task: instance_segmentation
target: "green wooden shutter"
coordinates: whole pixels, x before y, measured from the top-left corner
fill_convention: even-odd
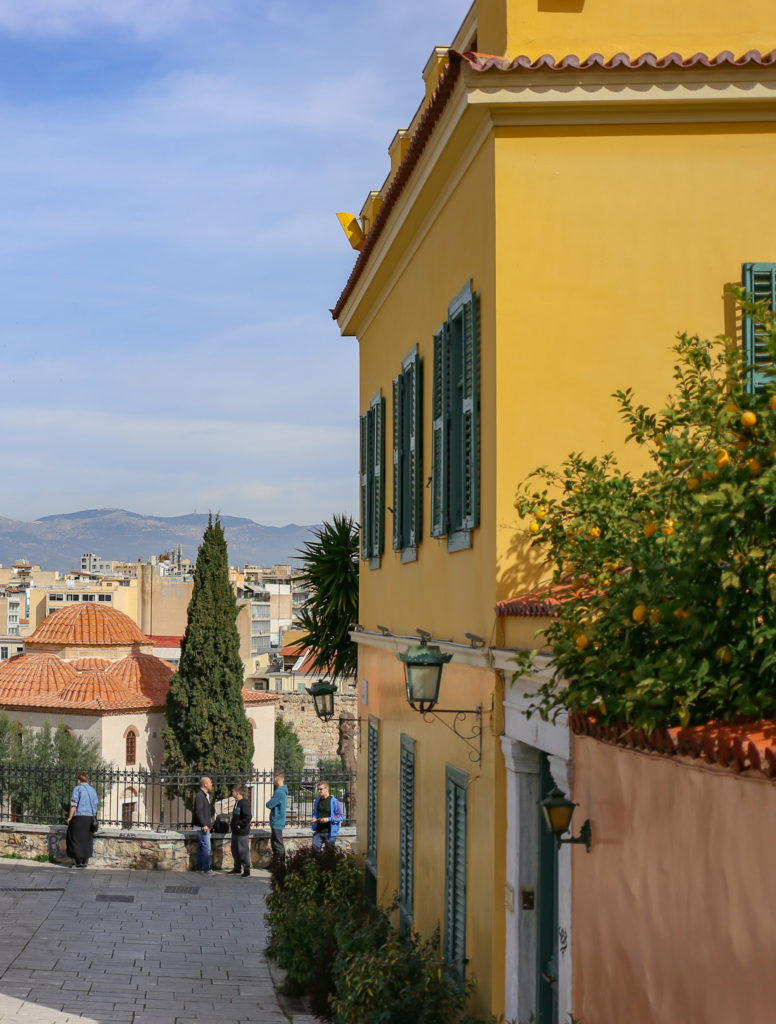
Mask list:
[[[398,890],[400,931],[404,932],[410,928],[413,922],[414,906],[414,800],[415,778],[415,742],[408,736],[402,734],[400,748],[399,836],[399,885]]]
[[[365,412],[360,418],[360,475],[361,537],[361,559],[368,559],[370,550],[371,526],[369,473],[369,426],[370,412]]]
[[[408,531],[407,546],[416,547],[422,537],[422,505],[423,491],[422,468],[422,387],[420,358],[417,349],[407,359],[407,364],[404,372],[407,383],[408,459]]]
[[[433,394],[432,403],[432,464],[431,535],[438,538],[447,535],[447,497],[448,475],[447,422],[449,403],[449,330],[446,322],[439,329],[434,336]]]
[[[379,760],[379,734],[377,721],[370,717],[368,724],[367,783],[366,859],[365,886],[367,899],[372,903],[376,903],[377,887],[377,847],[378,835],[377,831]]]
[[[768,378],[758,368],[773,363],[765,338],[765,332],[756,326],[749,316],[744,315],[742,327],[743,335],[744,357],[751,368],[749,376],[749,389],[753,392],[764,385]],[[751,299],[756,302],[767,301],[772,312],[776,312],[776,263],[747,263],[742,266],[742,284]]]
[[[465,773],[448,765],[446,769],[446,787],[445,800],[446,812],[444,938],[443,948],[445,961],[452,974],[461,980],[465,978],[466,964],[467,837],[467,777]]]
[[[399,550],[404,546],[403,527],[403,518],[402,514],[404,497],[402,484],[403,446],[403,432],[404,410],[402,379],[401,375],[393,379],[393,539],[393,550]]]
[[[385,495],[384,491],[385,471],[385,399],[380,395],[374,403],[375,435],[374,460],[374,507],[375,505],[373,548],[372,557],[378,559],[382,555],[384,548]]]
[[[463,342],[463,470],[463,511],[462,528],[475,529],[479,524],[479,428],[480,410],[479,377],[478,311],[476,295],[470,291],[470,298],[463,308],[464,321]]]

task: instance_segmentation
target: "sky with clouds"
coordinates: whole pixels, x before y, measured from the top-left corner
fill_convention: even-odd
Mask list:
[[[421,71],[434,46],[450,43],[470,4],[461,0],[162,0],[0,0],[0,368],[4,387],[0,411],[3,481],[0,516],[24,520],[87,508],[115,507],[164,516],[213,509],[269,525],[317,522],[339,511],[357,512],[357,344],[340,334],[329,313],[355,260],[334,214],[341,209],[358,213],[369,189],[380,188],[388,170],[387,146],[397,129],[408,125],[423,95]]]

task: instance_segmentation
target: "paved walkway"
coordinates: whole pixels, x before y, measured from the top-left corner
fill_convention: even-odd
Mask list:
[[[138,870],[77,870],[32,862],[0,860],[0,1024],[198,1024],[313,1024],[314,1018],[279,999],[263,951],[265,947],[264,899],[269,876],[260,870],[247,879],[218,872],[211,876]]]

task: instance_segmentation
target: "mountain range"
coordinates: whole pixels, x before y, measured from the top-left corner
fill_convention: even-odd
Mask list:
[[[194,561],[208,518],[207,514],[195,513],[172,517],[143,515],[117,508],[104,508],[42,517],[30,523],[0,517],[0,564],[8,566],[21,557],[43,569],[66,571],[79,568],[82,554],[90,552],[105,560],[134,561],[167,552],[181,544],[184,556]],[[291,524],[281,527],[263,526],[249,519],[225,516],[220,517],[227,541],[230,565],[298,564],[298,551],[316,527]]]

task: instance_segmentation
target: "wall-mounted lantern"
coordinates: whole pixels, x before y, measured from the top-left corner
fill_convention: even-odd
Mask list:
[[[326,722],[331,720],[334,715],[334,695],[337,690],[337,686],[326,679],[322,679],[314,683],[312,687],[306,688],[306,692],[313,697],[314,704],[317,717],[322,721]]]
[[[572,816],[577,804],[568,799],[556,786],[540,804],[547,826],[556,837],[559,849],[562,843],[584,843],[587,851],[590,852],[591,838],[591,824],[588,818],[581,827],[580,834],[574,838],[562,838],[563,834],[570,830]]]
[[[413,709],[423,714],[433,710],[438,700],[442,669],[454,656],[449,653],[445,653],[437,646],[428,644],[429,633],[421,630],[417,630],[421,637],[420,644],[408,648],[406,652],[396,655],[406,665],[406,694],[408,702]]]

